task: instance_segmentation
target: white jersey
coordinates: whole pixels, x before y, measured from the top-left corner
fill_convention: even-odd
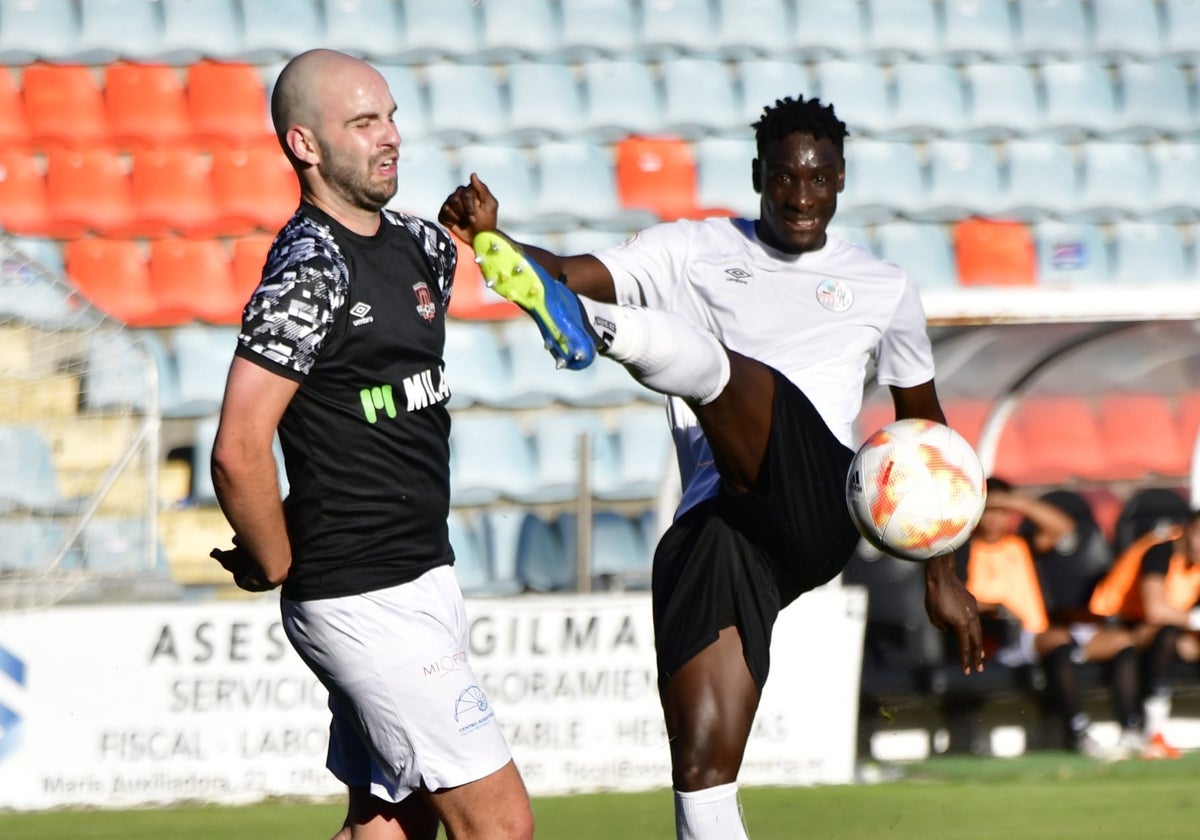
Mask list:
[[[727,348],[776,368],[809,398],[837,439],[852,447],[852,424],[861,407],[863,386],[870,362],[875,361],[878,383],[909,388],[934,379],[934,363],[919,292],[900,268],[831,233],[823,249],[799,254],[782,253],[758,240],[752,220],[716,218],[699,221],[686,220],[653,226],[618,246],[595,253],[613,276],[618,302],[678,313],[716,336]],[[680,398],[669,398],[668,407],[681,473],[683,497],[678,513],[715,494],[719,481],[708,446],[690,410]]]

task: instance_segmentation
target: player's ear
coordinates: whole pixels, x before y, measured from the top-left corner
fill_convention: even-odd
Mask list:
[[[319,149],[314,137],[308,129],[297,125],[288,129],[284,139],[289,150],[295,159],[307,164],[314,165],[320,162]]]
[[[839,163],[838,172],[838,179],[837,190],[840,194],[844,189],[845,183],[845,161],[843,160]]]
[[[760,194],[762,190],[762,182],[760,168],[758,159],[756,158],[751,162],[752,172],[752,183],[753,189],[756,194]]]

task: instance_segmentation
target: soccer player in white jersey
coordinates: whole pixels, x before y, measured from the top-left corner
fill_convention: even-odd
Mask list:
[[[637,380],[667,396],[684,491],[674,522],[656,548],[652,581],[659,687],[670,742],[677,836],[682,840],[738,840],[746,837],[737,797],[738,772],[767,673],[770,636],[778,611],[803,593],[835,577],[850,558],[858,539],[844,500],[844,479],[852,456],[851,433],[869,363],[892,392],[897,416],[945,420],[935,389],[933,359],[918,291],[903,270],[826,231],[844,183],[844,124],[820,101],[786,98],[767,108],[755,126],[758,156],[749,173],[761,198],[759,220],[719,218],[655,225],[614,249],[564,258],[536,248],[521,249],[496,232],[498,203],[477,175],[448,198],[439,217],[453,232],[474,242],[486,280],[533,315],[561,365],[580,368],[589,362],[588,333],[599,352],[625,365]],[[983,656],[976,602],[956,576],[952,554],[926,562],[927,611],[934,624],[957,633],[964,673],[981,669]]]

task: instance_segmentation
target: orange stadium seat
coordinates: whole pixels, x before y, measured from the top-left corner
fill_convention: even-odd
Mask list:
[[[234,239],[232,243],[232,280],[234,295],[240,298],[243,307],[259,284],[267,255],[274,238],[274,234],[256,233]]]
[[[192,131],[182,71],[172,66],[117,62],[105,68],[104,97],[111,137],[121,148],[132,149],[160,145],[172,145],[191,137]]]
[[[943,408],[948,424],[965,438],[978,450],[984,424],[993,405],[991,400],[964,398],[943,401]],[[1003,428],[989,473],[1014,481],[1019,481],[1026,471],[1026,458],[1019,428],[1010,420]]]
[[[1026,459],[1024,475],[1018,483],[1033,484],[1059,484],[1074,479],[1105,480],[1108,476],[1108,460],[1097,416],[1089,402],[1083,396],[1033,396],[1020,404],[1014,417],[1022,434]]]
[[[1191,452],[1190,446],[1184,444],[1174,412],[1163,395],[1154,393],[1110,393],[1099,398],[1100,426],[1107,459],[1107,477],[1114,480],[1144,478],[1149,474],[1170,477],[1187,476]]]
[[[235,229],[243,225],[274,233],[289,219],[299,205],[300,192],[294,171],[282,150],[276,144],[235,148],[215,147],[212,154],[212,174],[218,212],[224,223]]]
[[[631,136],[618,141],[615,148],[615,163],[618,193],[623,207],[650,210],[663,220],[669,221],[698,215],[697,200],[698,193],[696,164],[687,142],[677,137],[659,137]]]
[[[85,149],[53,149],[47,155],[47,192],[52,220],[48,235],[70,238],[80,236],[90,231],[106,234],[122,234],[130,228],[135,218],[130,176],[125,158],[112,148],[96,147]]]
[[[18,148],[25,149],[30,146],[31,137],[28,122],[26,117],[24,100],[20,89],[7,67],[0,66],[0,148]]]
[[[100,82],[90,67],[81,65],[56,65],[35,63],[23,68],[21,87],[32,142],[36,148],[48,149],[64,146],[80,148],[108,142],[111,138],[105,105]]]
[[[236,290],[229,251],[220,239],[210,238],[170,237],[151,241],[149,260],[150,285],[160,312],[183,313],[210,324],[239,324],[244,300]]]
[[[139,242],[131,239],[80,238],[69,241],[66,246],[65,268],[68,277],[84,297],[100,310],[128,325],[138,327],[167,326],[186,322],[189,318],[185,312],[161,312],[151,287],[148,262]]]
[[[30,235],[42,235],[47,233],[51,226],[51,214],[48,201],[46,179],[34,155],[22,150],[0,148],[0,227],[12,233]]]
[[[1183,446],[1190,456],[1200,432],[1200,392],[1190,391],[1179,395],[1176,411]]]
[[[132,154],[131,186],[136,216],[135,225],[139,236],[160,236],[175,232],[193,236],[242,233],[250,226],[243,223],[240,227],[219,219],[209,156],[183,144],[182,146],[143,148]]]
[[[203,60],[189,66],[187,73],[187,100],[194,136],[202,143],[240,146],[275,141],[270,126],[265,87],[256,67],[245,63],[228,63]]]
[[[1030,230],[1022,222],[979,218],[969,218],[955,223],[953,234],[959,281],[962,286],[1030,286],[1036,283],[1036,250]]]

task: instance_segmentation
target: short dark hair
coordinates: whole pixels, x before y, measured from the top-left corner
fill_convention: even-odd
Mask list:
[[[1008,481],[1002,478],[995,476],[987,477],[985,484],[987,492],[1011,492],[1014,486]]]
[[[839,154],[844,156],[844,139],[849,133],[845,123],[837,118],[832,104],[823,105],[817,97],[806,99],[802,96],[795,98],[789,96],[776,100],[773,106],[766,106],[760,119],[752,125],[756,133],[757,152],[760,157],[764,154],[764,146],[795,133],[811,134],[816,140],[828,139],[833,142]]]

